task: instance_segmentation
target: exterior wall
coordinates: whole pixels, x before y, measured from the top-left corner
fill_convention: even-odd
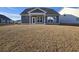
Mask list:
[[[60,16],[59,17],[60,23],[71,24],[79,24],[79,20],[77,20],[77,17],[70,15],[65,15],[67,16],[62,15]]]
[[[6,23],[9,24],[11,23],[11,20],[6,20]]]
[[[59,16],[56,16],[56,23],[59,24],[60,23],[59,18]]]
[[[1,24],[1,20],[0,18],[0,22]]]
[[[22,23],[27,23],[28,25],[29,21],[29,16],[21,16],[21,19]]]
[[[13,21],[7,18],[0,18],[0,24],[11,24],[11,21]]]

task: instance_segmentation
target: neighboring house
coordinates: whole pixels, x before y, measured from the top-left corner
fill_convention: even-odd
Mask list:
[[[62,15],[59,17],[61,25],[62,24],[79,24],[79,17],[74,16],[74,15],[69,14],[66,14]]]
[[[17,20],[16,19],[15,24],[21,24],[21,20]]]
[[[0,24],[11,24],[12,22],[12,20],[5,16],[0,14]]]
[[[63,8],[60,12],[61,16],[60,14],[59,20],[60,18],[60,23],[67,24],[79,24],[79,8],[74,9],[76,8]]]
[[[39,7],[36,7],[32,8],[28,8],[24,10],[21,14],[21,19],[22,23],[29,24],[59,24],[59,13],[54,10],[49,8]]]

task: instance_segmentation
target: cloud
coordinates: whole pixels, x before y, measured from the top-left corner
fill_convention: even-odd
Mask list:
[[[65,7],[59,12],[62,16],[64,14],[68,14],[75,15],[73,16],[79,17],[79,8],[69,8]]]
[[[0,12],[0,14],[4,15],[8,17],[13,20],[20,20],[21,18],[22,17],[18,14],[9,13],[5,12]]]

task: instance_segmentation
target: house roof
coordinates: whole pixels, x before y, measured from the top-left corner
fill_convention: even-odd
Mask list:
[[[6,18],[8,20],[12,20],[4,15],[0,14],[0,18]]]
[[[51,8],[39,7],[41,9],[47,12],[47,14],[58,14],[59,16],[59,13],[52,9]],[[21,14],[28,14],[29,11],[37,7],[32,7],[34,8],[28,8],[24,10]],[[40,12],[38,10],[35,11]]]

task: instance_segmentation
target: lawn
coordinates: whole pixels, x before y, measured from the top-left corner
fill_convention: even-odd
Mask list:
[[[36,51],[43,52],[47,52],[45,51],[50,52],[52,52],[50,51],[54,52],[58,51],[56,52],[68,52],[75,51],[79,51],[79,27],[74,26],[70,26],[54,25],[8,25],[6,26],[0,26],[0,51],[3,52],[9,52],[7,51],[12,52],[38,52]]]

